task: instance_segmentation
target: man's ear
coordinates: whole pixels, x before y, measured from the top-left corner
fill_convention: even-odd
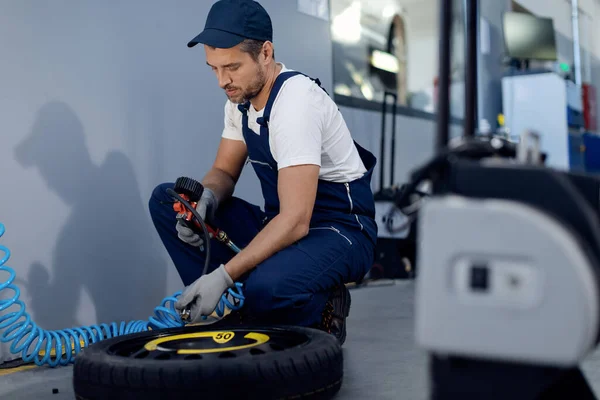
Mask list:
[[[263,45],[262,49],[261,54],[264,59],[265,63],[267,63],[274,59],[274,50],[273,43],[269,41],[266,41]]]

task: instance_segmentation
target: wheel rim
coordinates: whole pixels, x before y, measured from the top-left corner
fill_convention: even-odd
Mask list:
[[[162,333],[158,332],[150,337],[134,338],[116,343],[108,348],[107,352],[113,356],[138,359],[165,360],[197,360],[201,359],[254,357],[285,350],[303,345],[309,342],[310,338],[305,334],[293,331],[270,329],[231,328],[219,330],[195,330],[185,329],[176,333]]]

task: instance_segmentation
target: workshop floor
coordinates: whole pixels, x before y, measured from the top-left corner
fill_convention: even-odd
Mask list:
[[[410,282],[397,282],[393,285],[368,287],[352,290],[352,309],[348,324],[348,339],[344,346],[345,366],[345,381],[336,399],[403,399],[414,400],[427,399],[428,393],[427,377],[426,373],[427,361],[424,353],[415,347],[413,337],[413,313],[414,285]],[[74,396],[71,386],[71,367],[65,367],[56,369],[38,368],[7,374],[0,369],[0,399],[20,400],[67,399],[72,400]],[[600,350],[583,363],[583,370],[593,386],[596,393],[600,395]],[[52,394],[53,389],[58,389],[58,393]]]

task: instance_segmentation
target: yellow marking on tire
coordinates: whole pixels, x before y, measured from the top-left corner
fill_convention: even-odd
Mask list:
[[[202,338],[211,338],[217,343],[221,344],[226,343],[233,339],[234,335],[234,332],[224,331],[210,331],[206,332],[200,332],[183,334],[164,337],[149,342],[143,347],[148,351],[163,350],[160,345],[162,344],[180,340]],[[175,352],[178,354],[201,354],[234,351],[250,348],[266,343],[270,340],[270,336],[263,334],[254,332],[250,332],[243,337],[255,342],[243,345],[206,349],[179,349]]]

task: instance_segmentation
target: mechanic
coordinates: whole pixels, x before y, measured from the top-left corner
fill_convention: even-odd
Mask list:
[[[271,324],[286,324],[312,327],[330,332],[343,344],[346,334],[346,320],[350,306],[350,294],[344,283],[360,281],[372,266],[377,233],[373,195],[370,184],[376,158],[354,141],[337,106],[317,80],[290,69],[275,59],[271,18],[260,4],[251,0],[220,0],[211,7],[203,31],[188,43],[188,48],[203,43],[207,62],[227,97],[224,112],[224,128],[214,163],[201,182],[205,189],[196,209],[204,220],[228,233],[232,241],[244,249],[236,255],[222,243],[212,239],[210,273],[200,277],[204,263],[203,237],[176,223],[171,198],[165,191],[174,183],[165,183],[155,187],[149,203],[153,222],[186,288],[176,304],[178,310],[191,306],[191,321],[196,322],[213,312],[223,293],[236,282],[243,282],[244,306],[235,318],[237,322],[252,321]],[[260,182],[264,199],[264,211],[258,206],[233,196],[234,188],[246,163],[251,163]],[[232,313],[223,320],[233,320]]]

